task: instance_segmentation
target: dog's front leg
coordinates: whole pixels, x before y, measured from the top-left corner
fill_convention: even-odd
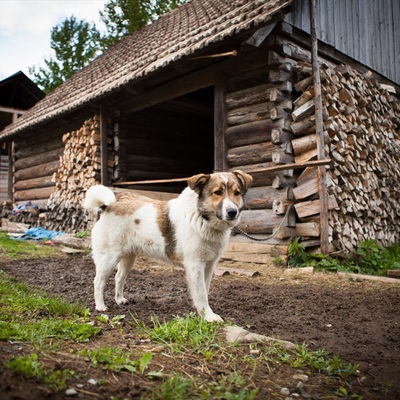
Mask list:
[[[190,293],[195,307],[197,311],[200,315],[204,315],[204,319],[209,322],[223,322],[223,319],[218,315],[214,313],[209,305],[208,300],[208,290],[209,282],[206,282],[206,265],[202,263],[187,263],[185,266],[186,271],[186,275]]]
[[[207,293],[208,295],[211,283],[211,282],[215,268],[217,264],[217,260],[215,261],[210,261],[206,263],[205,274],[205,280]]]

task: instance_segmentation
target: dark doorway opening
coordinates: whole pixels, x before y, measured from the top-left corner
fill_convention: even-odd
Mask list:
[[[184,95],[129,115],[126,120],[126,181],[135,181],[185,178],[195,174],[212,172],[214,168],[214,91],[213,86]],[[186,186],[185,182],[174,182],[170,183],[154,183],[143,185],[133,185],[129,188],[135,189],[170,192],[179,192]]]

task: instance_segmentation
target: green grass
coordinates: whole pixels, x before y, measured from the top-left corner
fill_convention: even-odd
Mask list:
[[[32,258],[49,257],[60,254],[60,251],[56,247],[48,246],[39,243],[37,244],[30,241],[24,241],[10,238],[6,233],[0,232],[0,260],[15,259]]]
[[[71,303],[65,300],[47,295],[43,292],[31,288],[24,284],[15,281],[2,271],[0,271],[0,339],[5,340],[15,340],[35,342],[41,343],[45,340],[51,338],[62,340],[68,339],[80,342],[86,341],[100,332],[100,328],[98,328],[89,323],[88,315],[89,313],[88,309],[77,303]]]
[[[75,371],[68,369],[56,369],[52,370],[45,368],[39,360],[38,356],[35,352],[27,356],[19,356],[14,358],[10,361],[5,363],[5,366],[28,379],[33,378],[36,380],[44,382],[52,389],[56,392],[64,389],[69,379],[76,377]]]

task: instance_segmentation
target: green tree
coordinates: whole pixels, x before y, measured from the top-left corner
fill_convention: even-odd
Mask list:
[[[186,2],[186,0],[109,0],[105,5],[104,10],[100,12],[100,19],[105,24],[107,32],[102,39],[103,46],[106,48],[126,35],[148,24],[167,12]]]
[[[94,24],[90,24],[84,20],[79,21],[73,16],[72,16],[51,29],[51,42],[50,46],[54,53],[54,57],[44,58],[45,67],[30,67],[29,72],[33,77],[33,79],[47,94],[73,75],[76,71],[80,70],[96,57],[101,52],[101,35]]]
[[[90,24],[84,20],[79,21],[73,16],[66,19],[60,24],[51,29],[51,42],[50,46],[54,51],[55,55],[44,59],[45,67],[30,67],[29,72],[33,79],[47,94],[72,76],[76,71],[80,70],[104,50],[124,36],[146,25],[168,11],[186,2],[186,0],[109,0],[100,14],[100,18],[106,27],[106,34],[102,36],[94,24]]]

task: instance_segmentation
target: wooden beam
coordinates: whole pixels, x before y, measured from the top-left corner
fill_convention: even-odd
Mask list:
[[[107,139],[107,122],[106,107],[102,106],[100,110],[100,136],[101,158],[101,184],[107,186],[109,181],[108,176],[108,167],[107,162],[108,162]]]
[[[14,141],[11,142],[7,144],[8,149],[8,199],[12,199],[14,202],[13,193],[13,182],[14,162]]]
[[[26,111],[26,110],[10,107],[4,107],[0,106],[0,112],[1,112],[12,114],[16,114],[21,115],[27,112]]]
[[[214,170],[217,172],[225,171],[228,170],[226,152],[225,132],[227,127],[226,116],[225,93],[226,95],[226,80],[224,75],[220,74],[216,79],[214,89]]]
[[[298,163],[286,164],[252,170],[246,170],[246,173],[249,173],[272,172],[293,169],[299,169],[309,167],[313,167],[323,165],[329,165],[332,161],[329,159],[325,159],[323,160],[319,160],[302,163]],[[179,182],[183,182],[187,181],[190,177],[185,177],[183,178],[166,179],[154,180],[130,181],[115,182],[111,184],[114,186],[134,185],[143,184],[153,184],[164,183]]]
[[[316,0],[310,0],[310,9],[311,45],[312,64],[313,76],[313,83],[315,103],[315,111],[317,143],[317,152],[318,160],[325,159],[324,140],[323,114],[321,88],[321,81],[318,57],[318,43],[316,31],[316,20],[317,16],[316,7]],[[328,212],[328,204],[327,187],[326,170],[326,166],[318,166],[318,173],[319,198],[320,206],[320,214],[321,234],[320,238],[321,246],[321,252],[326,255],[329,254],[329,235]]]

